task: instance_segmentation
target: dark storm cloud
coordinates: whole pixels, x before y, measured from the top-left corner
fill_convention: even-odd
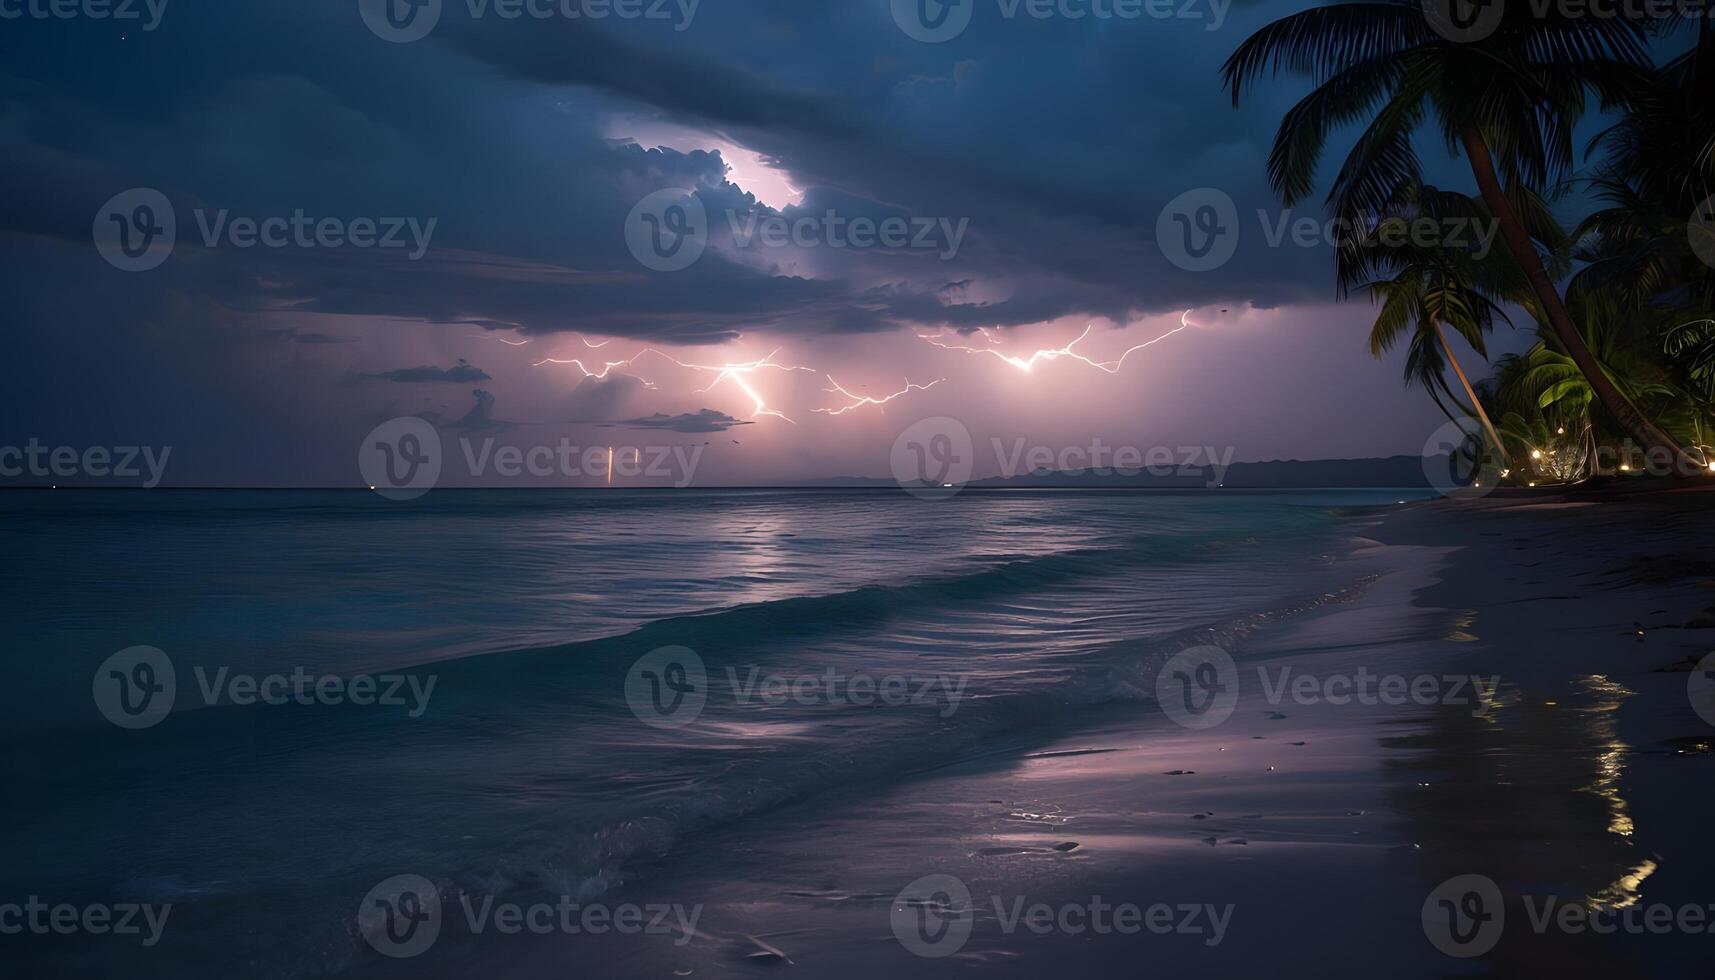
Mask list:
[[[446,427],[459,430],[492,431],[512,428],[514,424],[493,418],[493,414],[497,399],[493,393],[480,388],[473,390],[474,404],[466,413],[457,420],[447,423]]]
[[[674,415],[657,414],[646,417],[606,423],[601,423],[602,427],[621,427],[626,428],[664,430],[692,434],[699,433],[722,432],[735,427],[754,424],[750,421],[737,419],[723,412],[705,408],[697,412]]]
[[[1266,245],[1254,212],[1278,213],[1262,165],[1277,121],[1301,87],[1266,86],[1240,111],[1219,90],[1218,64],[1253,28],[1301,3],[1236,4],[1219,31],[1196,22],[999,19],[994,4],[956,41],[921,45],[897,28],[886,0],[704,0],[687,30],[649,21],[471,20],[466,3],[446,0],[442,24],[426,41],[389,45],[365,28],[353,1],[173,4],[161,28],[143,35],[91,20],[12,23],[0,76],[0,281],[9,298],[7,330],[32,374],[0,400],[0,415],[18,426],[106,435],[116,420],[171,432],[186,456],[280,482],[349,480],[353,445],[390,397],[395,415],[421,411],[435,385],[353,384],[357,373],[386,365],[444,365],[464,353],[492,372],[470,408],[440,406],[443,420],[476,428],[510,425],[495,418],[496,391],[515,415],[536,420],[637,419],[699,407],[613,377],[601,382],[527,368],[567,331],[632,340],[616,349],[733,342],[746,357],[821,334],[868,335],[848,343],[883,349],[890,331],[1024,325],[1065,317],[1113,318],[1209,305],[1285,306],[1332,297],[1329,251]],[[733,232],[752,221],[814,219],[833,208],[845,219],[943,221],[966,228],[956,249],[740,245]],[[1237,257],[1218,270],[1194,275],[1171,266],[1155,242],[1155,220],[1168,199],[1200,185],[1230,192],[1245,226]],[[109,266],[91,245],[92,223],[106,201],[131,188],[158,188],[177,216],[177,246],[159,268],[133,274]],[[626,217],[643,197],[665,188],[691,188],[709,215],[709,248],[684,271],[652,272],[626,247]],[[210,228],[301,214],[310,220],[434,222],[424,249],[242,245]],[[803,200],[747,185],[752,153],[776,163]],[[517,353],[466,339],[492,330],[537,345]],[[745,148],[737,186],[715,145]],[[330,446],[310,469],[303,446]],[[892,377],[895,365],[865,365],[874,377]]]
[[[453,367],[420,366],[373,373],[363,373],[358,376],[364,380],[376,380],[400,383],[468,383],[492,380],[490,375],[461,358]]]
[[[113,190],[158,185],[179,208],[181,251],[202,289],[236,310],[280,308],[452,323],[506,323],[531,334],[576,330],[676,342],[717,342],[743,331],[866,332],[910,324],[1015,325],[1077,313],[1113,317],[1231,298],[1274,303],[1324,297],[1326,255],[1295,249],[1246,252],[1220,272],[1191,276],[1164,263],[1153,239],[1156,212],[1178,190],[1210,182],[1246,203],[1267,203],[1259,161],[1276,109],[1232,111],[1212,69],[1258,15],[1234,13],[1220,32],[1196,22],[981,21],[948,45],[917,44],[896,27],[885,3],[811,4],[760,1],[702,5],[686,31],[655,22],[471,19],[464,5],[450,2],[435,35],[420,44],[389,45],[370,35],[347,6],[237,5],[185,10],[138,46],[111,45],[110,80],[169,61],[190,63],[145,103],[126,85],[98,85],[51,62],[52,43],[10,65],[0,131],[26,165],[0,178],[0,221],[11,230],[87,239],[89,215]],[[399,215],[440,222],[426,261],[348,250],[241,250],[196,240],[210,212],[240,215]],[[732,250],[728,223],[760,215],[815,214],[830,206],[848,216],[889,214],[969,223],[956,258],[910,250]],[[723,183],[721,157],[613,142],[608,127],[615,114],[715,131],[778,160],[808,192],[804,205],[774,211]],[[624,248],[623,221],[639,197],[667,186],[695,187],[710,212],[712,247],[691,270],[662,274],[642,268]],[[942,286],[960,279],[989,286],[980,302],[943,302]],[[211,37],[267,38],[244,57]]]

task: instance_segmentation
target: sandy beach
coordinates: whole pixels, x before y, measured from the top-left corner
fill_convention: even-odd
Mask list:
[[[1025,734],[964,761],[879,787],[861,783],[687,842],[671,864],[624,890],[627,901],[701,909],[691,935],[530,939],[478,947],[409,967],[553,976],[570,964],[594,964],[643,975],[748,976],[774,965],[835,977],[960,975],[1375,976],[1698,976],[1707,957],[1715,852],[1705,825],[1712,729],[1688,700],[1685,659],[1708,654],[1715,569],[1703,556],[1711,521],[1697,495],[1649,497],[1600,507],[1562,497],[1423,504],[1351,515],[1351,551],[1332,559],[1365,587],[1237,641],[1241,697],[1224,724],[1195,731],[1128,702],[1086,712],[1075,729]],[[1499,934],[1478,936],[1482,956],[1450,956],[1430,940],[1442,883],[1469,874],[1494,882],[1506,909]],[[947,875],[969,894],[913,896],[909,882]]]

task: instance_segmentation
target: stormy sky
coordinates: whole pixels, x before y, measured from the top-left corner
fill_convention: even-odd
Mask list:
[[[1234,109],[1219,83],[1219,64],[1248,33],[1296,5],[1218,0],[961,0],[669,0],[263,0],[119,2],[134,18],[53,15],[19,0],[0,26],[0,259],[10,373],[0,403],[4,444],[173,446],[169,484],[355,486],[365,434],[394,417],[425,418],[447,442],[447,482],[473,482],[457,444],[701,447],[697,484],[755,484],[837,475],[886,476],[896,435],[923,417],[957,418],[980,444],[1231,446],[1240,460],[1417,453],[1442,419],[1423,392],[1402,387],[1400,358],[1369,357],[1367,300],[1336,304],[1328,245],[1275,238],[1282,220],[1324,216],[1314,201],[1287,216],[1266,184],[1264,161],[1279,116],[1305,89],[1285,79]],[[1202,187],[1234,201],[1237,251],[1211,268],[1187,259],[1163,208]],[[1425,148],[1431,171],[1463,187],[1440,147]]]

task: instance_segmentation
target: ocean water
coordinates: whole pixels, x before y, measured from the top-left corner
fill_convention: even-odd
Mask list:
[[[865,780],[883,784],[983,753],[1030,729],[1073,724],[1091,706],[1152,702],[1155,667],[1177,650],[1209,641],[1241,646],[1247,633],[1361,586],[1333,560],[1352,538],[1341,509],[1395,503],[1400,490],[1205,494],[995,491],[924,501],[899,492],[737,490],[680,492],[440,491],[406,504],[350,492],[17,492],[0,494],[0,596],[7,677],[0,741],[7,785],[0,902],[172,903],[171,919],[158,945],[84,937],[33,937],[19,963],[72,976],[185,976],[224,970],[262,977],[361,975],[378,964],[359,931],[358,907],[372,886],[397,874],[424,875],[447,895],[554,896],[610,902],[704,833]],[[102,713],[111,655],[139,645],[157,648],[173,668],[172,711],[148,728],[122,728]],[[246,704],[244,677],[344,689],[365,674],[398,704],[319,703],[309,696]]]

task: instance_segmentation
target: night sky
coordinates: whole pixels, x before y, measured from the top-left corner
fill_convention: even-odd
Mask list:
[[[969,26],[940,44],[917,40],[890,0],[715,0],[582,5],[605,16],[500,16],[512,3],[446,0],[426,37],[402,42],[356,0],[170,0],[156,24],[138,0],[139,20],[0,19],[0,260],[10,372],[0,402],[8,443],[174,446],[169,484],[355,485],[363,435],[390,417],[421,415],[447,436],[521,445],[708,445],[698,484],[753,484],[842,475],[886,476],[893,437],[923,416],[956,417],[983,443],[1233,446],[1238,460],[1416,454],[1442,419],[1423,392],[1402,386],[1400,356],[1378,363],[1368,354],[1369,301],[1336,304],[1330,247],[1267,241],[1282,212],[1263,167],[1277,121],[1305,87],[1287,78],[1235,110],[1219,84],[1219,64],[1251,31],[1299,5],[1175,0],[1112,17],[1113,0],[1066,0],[1084,18],[1038,17],[1010,0],[963,0]],[[1192,272],[1165,255],[1157,234],[1165,205],[1205,186],[1231,196],[1238,222],[1237,253],[1216,268]],[[137,187],[157,190],[176,226],[171,254],[143,272],[118,268],[92,240],[116,208],[134,217]],[[649,234],[682,232],[673,203],[694,199],[706,219],[694,263],[664,272],[647,263]],[[1461,166],[1431,141],[1422,149],[1432,177],[1464,189]],[[1089,328],[1074,357],[1042,358],[1028,370],[967,346],[1019,357],[1062,348]],[[270,246],[249,224],[275,218],[275,230],[304,216]],[[717,368],[769,358],[779,367],[722,375]],[[905,230],[905,239],[862,241],[865,228]],[[1317,198],[1289,217],[1323,217]],[[396,224],[398,248],[376,243]]]

